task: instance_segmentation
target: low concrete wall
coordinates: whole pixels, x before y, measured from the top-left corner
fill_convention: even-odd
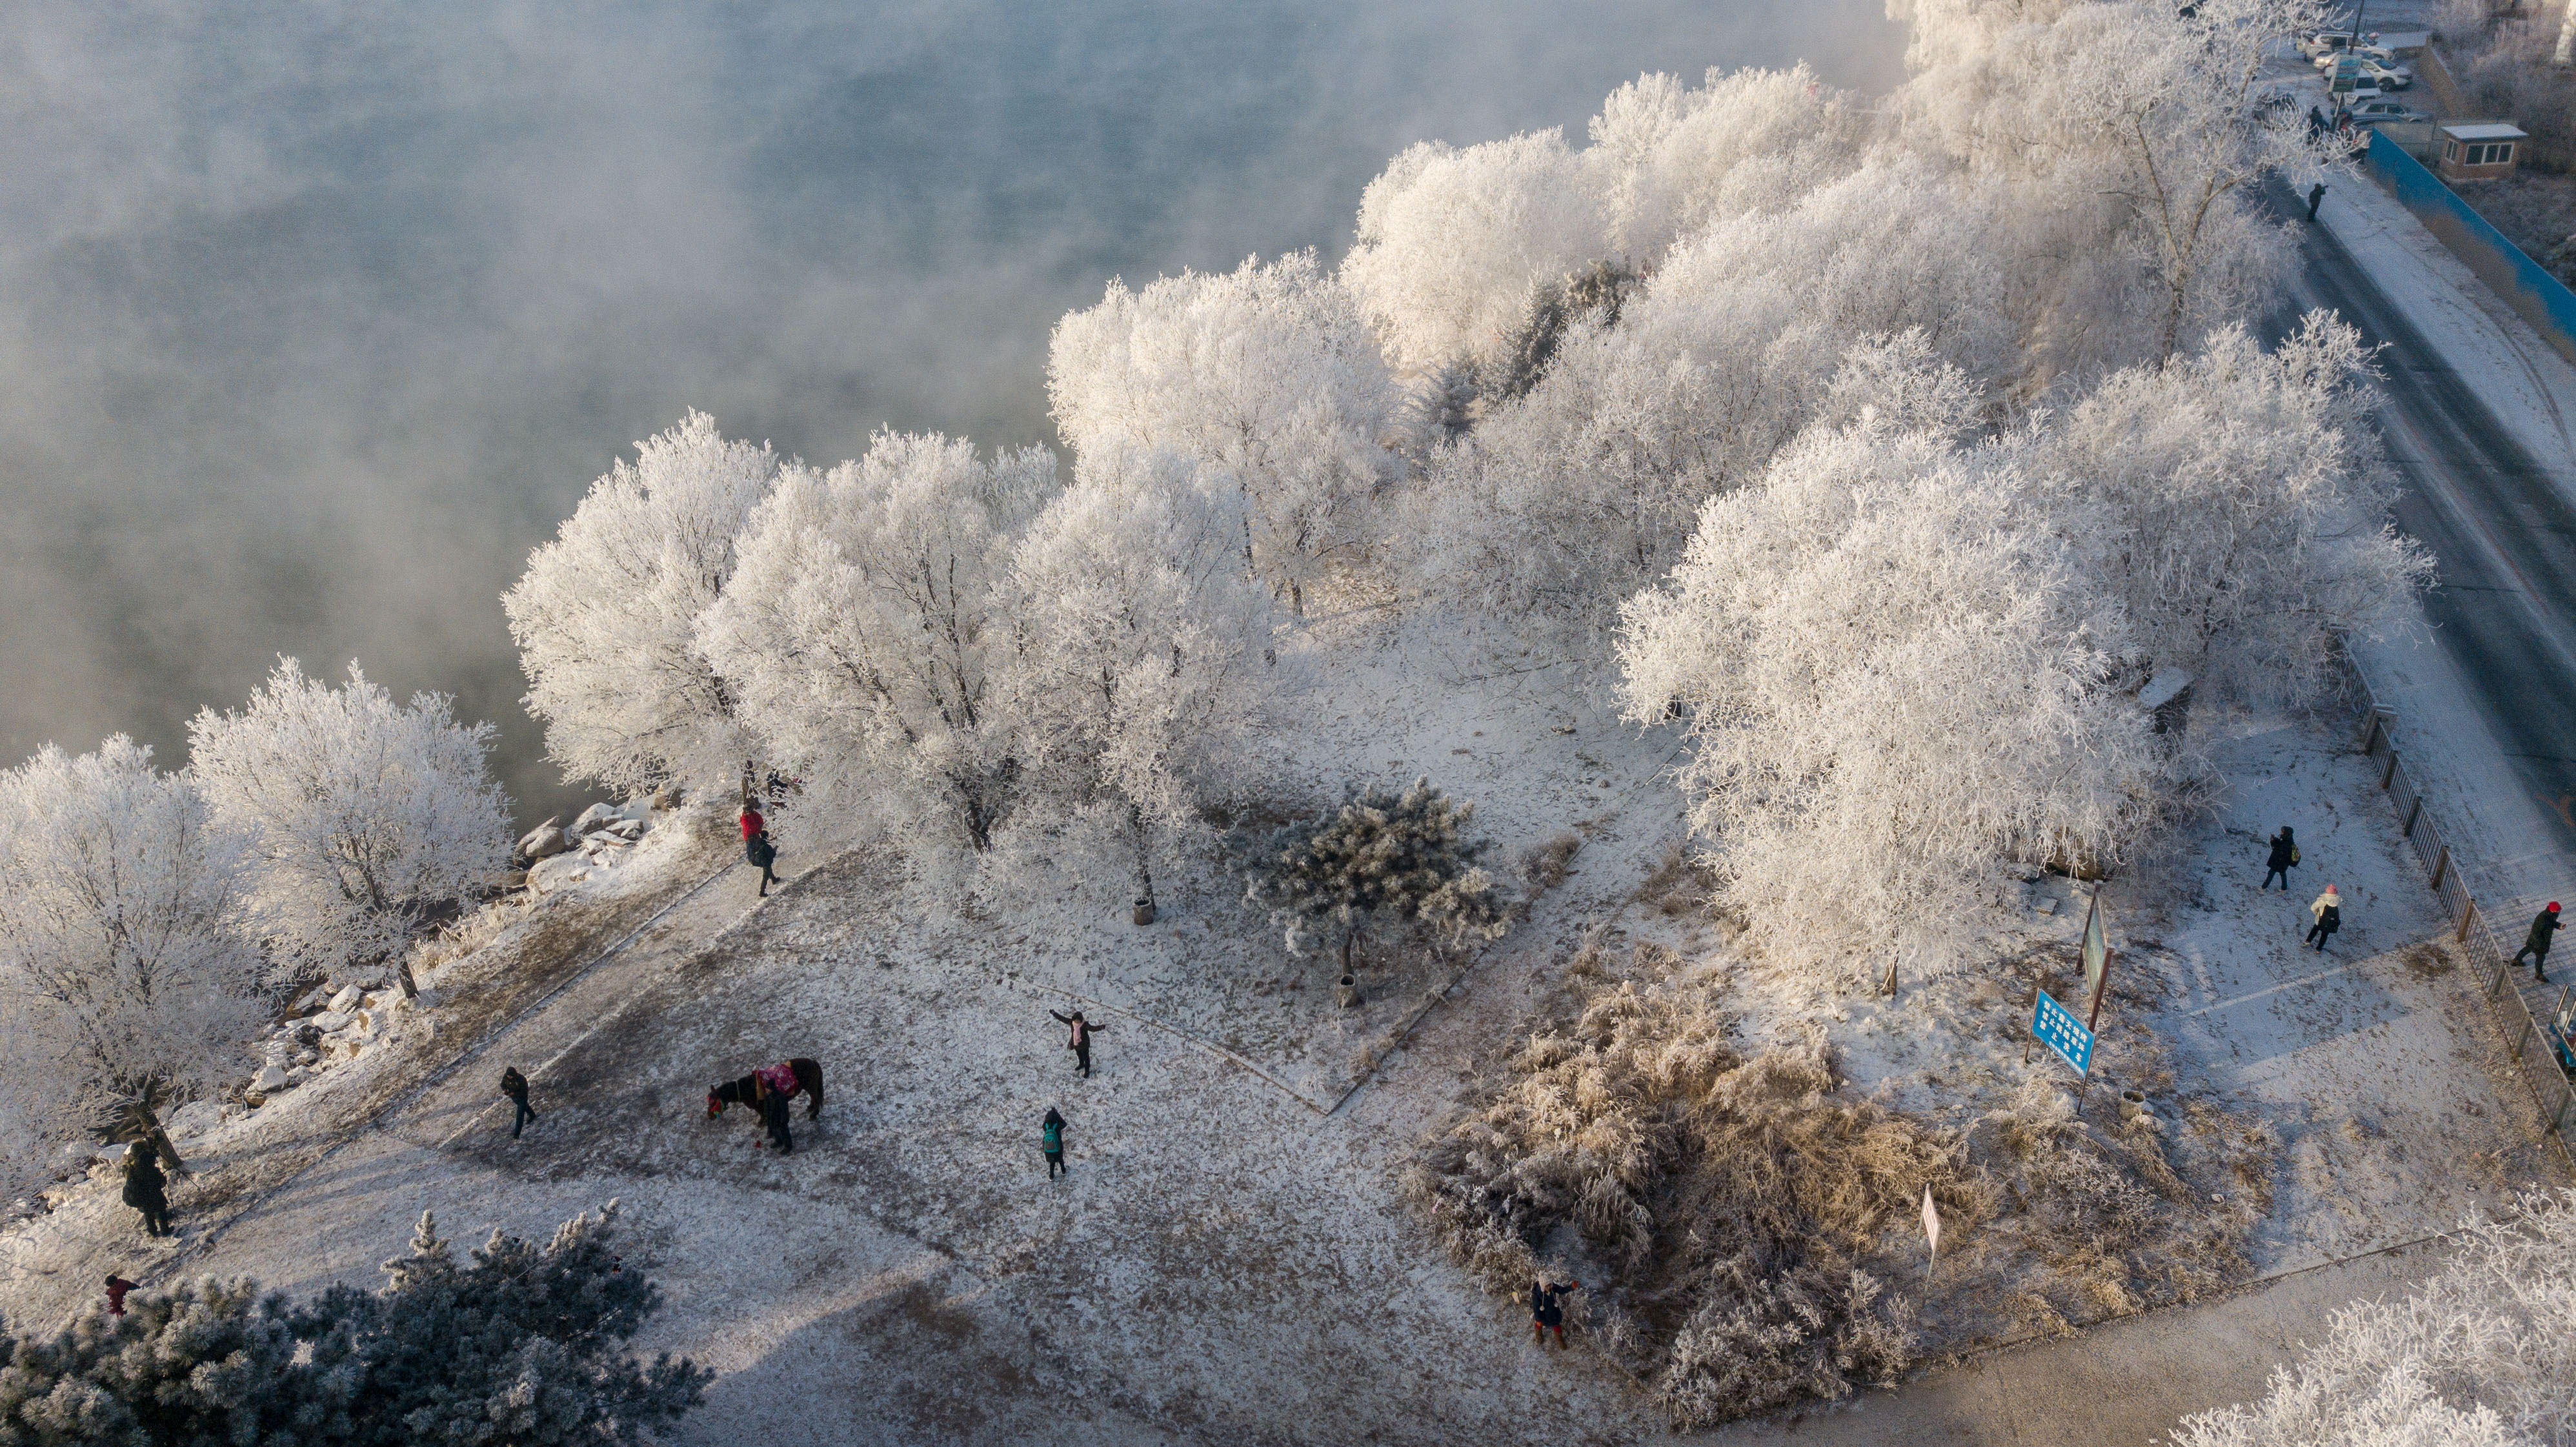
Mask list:
[[[2373,131],[2367,150],[2367,166],[2373,175],[2492,290],[2570,361],[2576,363],[2576,295],[2483,219],[2433,173],[2388,138]]]

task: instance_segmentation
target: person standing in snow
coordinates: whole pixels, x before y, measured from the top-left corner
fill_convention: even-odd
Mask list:
[[[2316,221],[2320,204],[2328,189],[2322,182],[2313,185],[2309,193],[2306,220],[2312,224]]]
[[[129,1144],[123,1177],[122,1200],[142,1213],[148,1234],[155,1236],[171,1235],[165,1178],[146,1143]]]
[[[1082,1011],[1076,1009],[1070,1016],[1049,1011],[1051,1016],[1069,1028],[1068,1048],[1076,1053],[1078,1073],[1088,1079],[1091,1073],[1090,1052],[1090,1036],[1098,1027],[1087,1022]]]
[[[1575,1283],[1570,1281],[1552,1284],[1541,1278],[1534,1282],[1531,1292],[1534,1342],[1544,1346],[1547,1331],[1553,1330],[1560,1350],[1566,1347],[1563,1329],[1564,1310],[1561,1303],[1564,1295],[1574,1289]]]
[[[2305,938],[2313,942],[2317,951],[2322,952],[2331,936],[2340,929],[2340,898],[2334,885],[2329,884],[2323,893],[2312,902],[2311,909],[2316,921]]]
[[[2287,870],[2297,865],[2300,858],[2291,827],[2285,824],[2269,842],[2269,852],[2267,858],[2267,872],[2258,891],[2269,888],[2272,880],[2277,875],[2280,879],[2283,892],[2288,890]]]
[[[2519,964],[2527,955],[2532,960],[2536,981],[2546,984],[2545,960],[2553,942],[2555,932],[2564,927],[2560,914],[2560,903],[2552,901],[2535,917],[2524,944],[2514,957],[2512,963]]]
[[[788,1093],[775,1089],[764,1080],[758,1085],[760,1117],[768,1133],[770,1142],[782,1155],[792,1154],[793,1144],[790,1122]]]
[[[777,882],[773,867],[778,852],[766,829],[765,819],[755,804],[746,803],[738,820],[741,829],[747,861],[761,871],[759,894],[764,899],[770,886]]]
[[[501,1092],[513,1102],[515,1111],[511,1137],[515,1140],[520,1138],[523,1126],[536,1120],[538,1116],[529,1105],[529,1083],[516,1066],[506,1068],[500,1083]]]
[[[108,1303],[108,1315],[121,1316],[125,1314],[125,1298],[129,1292],[138,1288],[138,1284],[112,1273],[105,1278],[105,1287]]]
[[[1067,1124],[1055,1107],[1050,1107],[1041,1123],[1041,1143],[1043,1155],[1048,1164],[1048,1179],[1053,1180],[1060,1171],[1069,1177],[1069,1170],[1064,1161],[1064,1132]]]

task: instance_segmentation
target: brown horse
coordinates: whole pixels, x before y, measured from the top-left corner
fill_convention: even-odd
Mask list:
[[[721,1115],[728,1106],[739,1104],[758,1109],[762,1087],[755,1072],[711,1087],[707,1094],[707,1114],[711,1118]],[[794,1074],[795,1088],[787,1093],[790,1099],[800,1093],[808,1097],[807,1120],[814,1119],[823,1107],[824,1093],[822,1074],[818,1063],[815,1059],[799,1057],[784,1062]]]

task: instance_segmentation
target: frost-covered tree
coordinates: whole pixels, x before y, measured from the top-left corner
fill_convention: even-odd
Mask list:
[[[982,460],[964,439],[878,433],[864,458],[823,472],[791,467],[744,532],[734,584],[703,622],[702,647],[768,749],[846,808],[877,811],[886,827],[919,843],[945,841],[981,853],[1010,805],[1023,762],[996,683],[1012,648],[1005,589],[1016,537],[1057,489],[1053,455],[1036,448]]]
[[[1781,456],[1758,486],[1711,500],[1671,582],[1626,604],[1619,648],[1629,717],[1649,724],[1681,712],[1694,750],[1681,772],[1695,827],[1726,898],[1775,958],[1873,976],[1894,956],[1914,970],[1940,970],[1962,958],[1980,907],[2008,857],[2113,857],[2155,777],[2146,719],[2108,683],[2130,642],[2118,607],[2086,586],[2068,544],[2047,526],[2028,475],[2003,448],[1961,450],[1938,438],[1868,424],[1810,435]]]
[[[1476,861],[1492,848],[1492,841],[1468,837],[1475,805],[1453,802],[1423,777],[1400,792],[1377,788],[1356,791],[1333,813],[1255,833],[1241,842],[1249,902],[1270,907],[1274,922],[1285,926],[1287,947],[1300,954],[1338,945],[1343,971],[1349,972],[1354,944],[1376,923],[1389,922],[1418,927],[1447,943],[1498,938],[1509,926],[1508,901]]]
[[[260,862],[257,896],[283,958],[302,968],[322,970],[396,955],[420,922],[464,903],[506,866],[511,845],[506,800],[486,767],[493,726],[457,724],[446,697],[422,693],[403,706],[351,664],[347,683],[336,688],[302,674],[299,661],[286,657],[240,712],[204,710],[191,722],[191,773],[220,823],[250,839]]]
[[[1111,444],[1166,448],[1208,465],[1203,481],[1239,490],[1244,563],[1296,609],[1328,566],[1352,556],[1364,541],[1360,508],[1393,470],[1389,442],[1401,402],[1351,293],[1304,251],[1263,266],[1254,258],[1226,276],[1185,273],[1133,292],[1113,281],[1099,306],[1067,315],[1055,329],[1048,385],[1057,425],[1080,455]]]
[[[1158,836],[1197,829],[1202,805],[1239,792],[1248,780],[1246,740],[1263,723],[1280,670],[1271,653],[1273,610],[1267,591],[1245,578],[1235,549],[1241,518],[1232,498],[1197,488],[1189,459],[1129,449],[1087,456],[1081,478],[1035,520],[1013,554],[1011,588],[1015,642],[1007,691],[1032,769],[1031,794],[1058,815],[1097,814],[1131,847],[1138,888],[1150,900]]]
[[[618,1256],[613,1204],[565,1223],[543,1246],[499,1234],[460,1265],[424,1212],[407,1256],[387,1263],[388,1285],[375,1294],[340,1285],[301,1305],[246,1281],[203,1280],[131,1296],[124,1317],[93,1310],[57,1336],[0,1338],[0,1445],[24,1447],[111,1443],[198,1444],[309,1441],[387,1447],[429,1442],[544,1447],[640,1443],[664,1435],[701,1401],[711,1372],[665,1354],[646,1365],[623,1348],[663,1301],[658,1286]]]
[[[2354,330],[2319,311],[2268,354],[2242,328],[2225,328],[2194,353],[2111,376],[2052,423],[2037,441],[2033,465],[2055,474],[2065,530],[2082,542],[2090,573],[2119,598],[2129,620],[2138,669],[2177,667],[2231,696],[2275,701],[2310,696],[2324,676],[2337,635],[2369,634],[2429,578],[2429,561],[2388,519],[2394,491],[2369,422],[2371,352]]]
[[[13,1028],[0,1045],[8,1072],[43,1084],[34,1124],[49,1145],[103,1133],[150,1139],[169,1155],[158,1114],[168,1100],[209,1091],[240,1069],[245,1043],[261,1019],[262,957],[245,925],[253,862],[245,839],[221,827],[191,778],[154,769],[149,749],[117,735],[94,753],[73,758],[50,746],[0,777],[0,1016]]]
[[[692,411],[677,426],[638,444],[638,456],[599,478],[555,540],[538,548],[503,602],[531,686],[526,706],[547,724],[549,753],[572,775],[629,791],[674,781],[710,791],[737,771],[745,750],[734,697],[698,648],[697,620],[722,594],[735,569],[734,538],[775,481],[779,464],[770,448],[723,438],[708,415]]]
[[[2296,1362],[2276,1369],[2262,1400],[2185,1417],[2173,1435],[2180,1447],[2383,1447],[2438,1443],[2450,1447],[2534,1447],[2565,1442],[2576,1419],[2576,1192],[2524,1192],[2493,1220],[2472,1222],[2457,1236],[2458,1252],[2444,1268],[2403,1299],[2355,1302],[2335,1314],[2325,1341],[2305,1346]]]

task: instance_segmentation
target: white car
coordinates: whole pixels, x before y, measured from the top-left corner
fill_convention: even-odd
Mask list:
[[[2388,122],[2412,122],[2432,119],[2428,114],[2398,101],[2381,98],[2374,98],[2351,105],[2346,109],[2357,124],[2367,125]]]

